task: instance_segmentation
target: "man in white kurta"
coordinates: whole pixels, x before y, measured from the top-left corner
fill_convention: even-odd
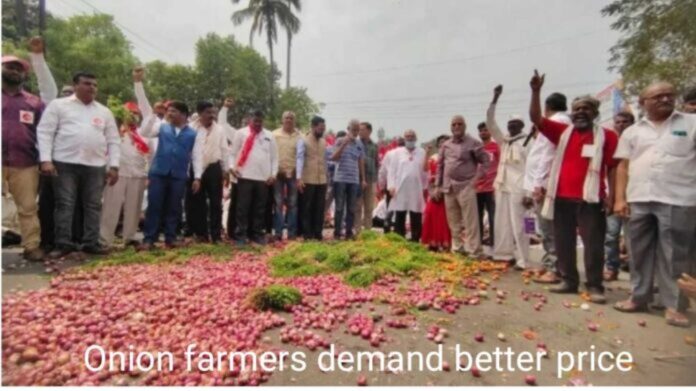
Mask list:
[[[417,138],[414,130],[407,130],[404,135],[405,145],[390,152],[391,156],[387,164],[387,188],[392,198],[387,209],[396,214],[395,232],[402,236],[406,237],[406,215],[408,212],[411,228],[411,241],[418,242],[420,239],[422,223],[422,214],[425,207],[424,192],[427,181],[426,173],[423,169],[426,156],[425,151],[416,145]]]
[[[527,267],[529,256],[529,240],[525,232],[525,212],[534,204],[524,188],[524,180],[527,152],[524,142],[527,136],[523,131],[524,123],[520,116],[512,116],[508,122],[508,129],[509,135],[505,136],[500,129],[495,119],[495,110],[498,99],[502,92],[502,86],[497,86],[494,91],[494,98],[487,112],[487,119],[486,124],[493,138],[501,147],[501,156],[498,171],[494,185],[496,190],[495,241],[493,252],[493,260],[514,262],[516,269],[523,269]]]

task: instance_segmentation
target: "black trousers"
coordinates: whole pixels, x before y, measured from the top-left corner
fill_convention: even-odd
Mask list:
[[[275,186],[271,185],[267,187],[267,196],[265,200],[265,207],[263,224],[266,232],[273,233],[274,220],[275,198],[273,195],[274,193],[274,187]]]
[[[307,184],[301,195],[301,208],[302,212],[300,215],[301,231],[305,239],[311,239],[322,240],[323,236],[324,215],[327,185],[311,185]]]
[[[186,217],[187,224],[191,231],[197,238],[205,240],[220,241],[222,228],[222,207],[223,175],[222,168],[219,163],[214,163],[209,165],[202,174],[200,190],[194,194],[189,188],[188,192],[190,193],[187,204]]]
[[[248,239],[255,240],[260,240],[264,238],[265,234],[267,204],[269,191],[269,187],[265,181],[259,181],[244,179],[239,179],[237,186],[238,187],[236,209],[236,232],[235,236],[237,240],[244,240]]]
[[[230,201],[228,209],[227,224],[227,235],[229,239],[234,239],[236,236],[236,210],[238,185],[232,182],[230,193]]]
[[[398,234],[404,237],[406,236],[406,215],[408,212],[411,226],[411,236],[410,240],[415,242],[419,242],[420,240],[422,228],[422,213],[409,212],[405,211],[396,211],[395,213],[396,217],[395,222],[394,231]]]
[[[577,228],[584,246],[584,264],[587,281],[586,287],[603,290],[604,244],[606,229],[606,216],[602,203],[590,204],[583,201],[557,198],[555,202],[554,219],[553,221],[557,256],[557,266],[562,279],[572,287],[578,287],[580,282],[577,267]]]
[[[383,230],[384,234],[390,233],[392,230],[393,212],[387,212],[386,217],[383,224]],[[387,209],[389,205],[391,200],[391,196],[389,192],[385,190],[384,192],[386,199],[386,203]]]
[[[51,177],[42,175],[41,174],[39,186],[39,206],[38,215],[41,231],[41,236],[40,245],[43,249],[48,250],[52,249],[55,245],[55,224],[54,220],[55,204],[55,199]],[[76,201],[72,229],[72,239],[74,243],[81,244],[83,233],[83,223],[82,200],[81,196],[78,192]]]
[[[484,231],[483,219],[485,210],[488,214],[489,230],[489,236],[491,245],[495,244],[494,243],[494,225],[495,207],[496,209],[495,200],[495,192],[483,192],[481,193],[477,193],[477,201],[479,221],[479,225],[481,237],[483,237]]]

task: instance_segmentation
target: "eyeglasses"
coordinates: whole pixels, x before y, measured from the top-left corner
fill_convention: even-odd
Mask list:
[[[676,96],[672,93],[667,93],[663,94],[659,94],[654,96],[644,98],[647,100],[653,100],[657,101],[668,100],[670,101],[675,100]]]
[[[454,122],[453,121],[452,126],[458,125],[462,126],[465,124],[462,122]]]

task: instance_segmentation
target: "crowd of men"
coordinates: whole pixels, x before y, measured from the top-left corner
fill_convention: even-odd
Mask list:
[[[548,94],[542,108],[541,93],[545,77],[535,72],[531,80],[530,132],[525,132],[525,119],[517,114],[508,118],[505,133],[498,124],[496,111],[504,86],[496,86],[484,121],[478,125],[478,139],[468,134],[465,118],[455,114],[450,123],[451,136],[438,137],[436,151],[418,146],[417,132],[409,128],[392,148],[380,148],[371,138],[372,124],[353,119],[335,140],[327,140],[325,119],[313,116],[308,132],[298,129],[294,112],[284,112],[280,129],[265,130],[263,111],[251,111],[237,130],[227,120],[234,101],[228,98],[219,109],[212,102],[199,102],[192,114],[185,102],[171,101],[150,105],[143,84],[145,73],[140,66],[133,71],[135,103],[124,104],[129,115],[117,121],[109,109],[97,101],[98,78],[89,72],[78,72],[61,96],[43,57],[43,42],[37,37],[30,42],[32,64],[15,56],[2,57],[3,123],[3,182],[17,206],[25,258],[33,261],[82,254],[106,254],[113,245],[120,220],[124,243],[150,251],[164,232],[164,246],[178,247],[181,226],[199,241],[221,242],[225,236],[240,245],[287,239],[323,240],[327,211],[333,206],[333,239],[352,239],[360,230],[373,229],[372,222],[430,247],[504,262],[519,270],[530,267],[530,232],[539,231],[545,253],[536,282],[554,284],[551,293],[578,293],[580,279],[577,267],[577,236],[582,237],[586,287],[592,302],[605,303],[604,282],[618,278],[622,224],[630,259],[632,297],[615,304],[615,309],[626,312],[644,311],[651,302],[655,278],[668,324],[687,327],[686,302],[677,281],[681,273],[694,275],[696,222],[696,94],[693,89],[683,95],[682,111],[676,110],[678,94],[670,83],[656,82],[644,89],[638,100],[644,115],[638,122],[630,111],[616,114],[612,130],[597,126],[600,102],[591,96],[580,96],[569,104],[563,93]],[[22,87],[33,67],[41,96],[32,95]],[[146,205],[142,242],[135,240],[144,201]],[[489,245],[493,252],[485,254],[483,244]]]

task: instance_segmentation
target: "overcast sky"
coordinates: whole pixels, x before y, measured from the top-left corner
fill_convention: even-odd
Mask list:
[[[413,127],[422,140],[447,132],[452,114],[463,114],[473,135],[477,123],[483,120],[494,85],[501,83],[506,87],[499,108],[498,119],[502,124],[513,112],[526,116],[529,94],[528,82],[534,67],[548,74],[544,93],[559,91],[571,97],[586,93],[597,93],[618,77],[607,70],[608,50],[617,40],[618,34],[610,30],[611,19],[601,18],[600,10],[610,0],[303,0],[301,14],[302,30],[293,40],[292,86],[305,86],[313,100],[325,103],[323,114],[330,129],[343,129],[350,118],[371,121],[375,129],[383,126],[390,136]],[[248,44],[250,24],[234,27],[229,16],[246,5],[246,0],[235,6],[228,0],[47,0],[48,10],[59,17],[98,11],[112,14],[132,44],[136,55],[144,62],[156,59],[192,65],[195,57],[195,42],[210,31],[225,35],[233,34],[241,43]],[[285,86],[286,38],[282,33],[274,51]],[[253,46],[265,56],[269,56],[264,37],[256,37]]]

